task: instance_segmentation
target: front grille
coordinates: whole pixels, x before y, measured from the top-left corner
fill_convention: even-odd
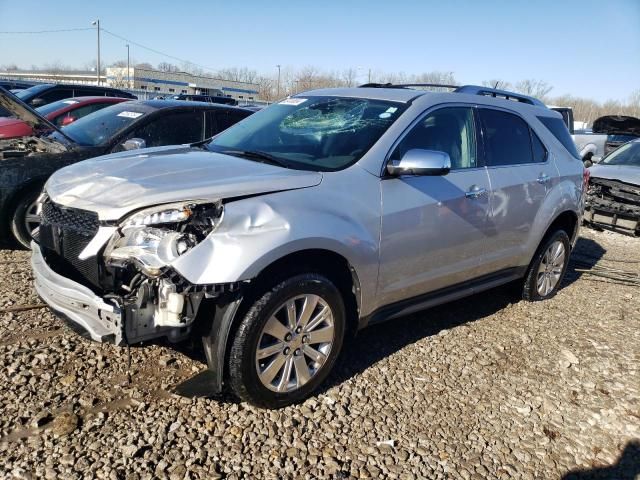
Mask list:
[[[97,257],[92,257],[86,260],[80,260],[78,256],[90,242],[96,234],[99,227],[99,221],[96,213],[83,210],[61,206],[47,200],[42,206],[41,219],[38,240],[40,245],[46,249],[46,258],[51,260],[51,267],[59,273],[80,281],[88,281],[95,287],[100,287],[100,267]]]
[[[98,215],[93,212],[72,208],[62,207],[50,201],[46,201],[42,206],[41,219],[42,223],[54,225],[65,230],[70,229],[82,234],[87,235],[94,236],[99,227]]]

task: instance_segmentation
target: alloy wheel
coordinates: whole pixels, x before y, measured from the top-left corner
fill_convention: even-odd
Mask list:
[[[545,297],[551,293],[557,285],[561,277],[564,267],[566,253],[564,243],[558,240],[556,240],[548,247],[541,260],[538,270],[536,279],[537,291],[541,297]]]
[[[334,317],[330,307],[319,295],[305,294],[288,299],[279,306],[265,324],[260,335],[255,354],[255,365],[261,383],[270,390],[282,393],[291,392],[303,386],[317,374],[329,356],[334,342]]]

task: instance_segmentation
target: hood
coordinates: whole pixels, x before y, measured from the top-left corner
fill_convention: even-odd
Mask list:
[[[50,178],[45,188],[52,201],[65,206],[95,211],[101,220],[117,220],[136,209],[167,203],[192,200],[215,200],[316,186],[322,181],[322,173],[288,169],[187,146],[173,146],[122,153],[90,159],[61,169]]]
[[[21,100],[16,96],[1,87],[0,88],[0,107],[8,111],[16,117],[29,125],[37,135],[54,131],[58,132],[67,139],[68,138],[60,129]]]
[[[598,164],[589,168],[591,178],[599,178],[619,181],[640,186],[640,167],[638,167],[627,165],[616,165]]]
[[[629,135],[640,136],[640,119],[629,116],[605,116],[597,118],[593,123],[592,129],[593,133],[596,133],[612,135]]]

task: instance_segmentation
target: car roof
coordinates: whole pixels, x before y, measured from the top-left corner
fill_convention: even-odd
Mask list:
[[[135,100],[128,103],[132,105],[143,105],[155,109],[177,108],[186,109],[194,107],[208,109],[228,109],[247,110],[240,107],[236,107],[231,105],[196,101],[189,101],[170,99],[152,99],[148,100]]]
[[[86,103],[101,102],[103,101],[107,103],[118,103],[122,101],[131,101],[131,98],[121,97],[97,96],[79,96],[77,97],[72,97],[67,99],[63,99],[63,101],[74,101],[74,103]]]
[[[381,100],[385,100],[397,102],[407,103],[416,98],[429,92],[412,89],[400,88],[368,88],[331,88],[319,89],[307,91],[294,95],[295,97],[316,96],[330,96],[358,98]]]

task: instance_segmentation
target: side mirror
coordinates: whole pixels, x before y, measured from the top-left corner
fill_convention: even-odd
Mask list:
[[[41,106],[46,105],[46,101],[43,99],[38,97],[31,100],[30,105],[34,108],[40,107]]]
[[[70,124],[74,122],[76,119],[75,117],[71,116],[65,116],[62,121],[61,126],[65,126]]]
[[[126,151],[146,148],[146,143],[144,139],[136,138],[132,138],[127,140],[122,144],[122,149]]]
[[[428,176],[433,176],[446,175],[451,170],[451,163],[449,155],[447,153],[439,151],[418,149],[411,149],[405,153],[401,159],[392,161],[387,164],[387,172],[393,176],[411,175]]]

